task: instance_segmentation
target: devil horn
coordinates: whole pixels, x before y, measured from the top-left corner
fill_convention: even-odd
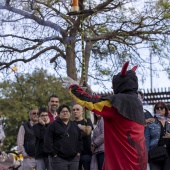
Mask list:
[[[123,76],[127,75],[126,74],[127,68],[129,64],[129,61],[127,61],[123,66],[120,74]]]
[[[133,67],[132,70],[135,72],[138,66],[139,65],[137,65]]]

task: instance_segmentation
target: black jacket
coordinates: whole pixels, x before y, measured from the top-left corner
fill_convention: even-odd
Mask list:
[[[74,158],[77,154],[78,153],[80,153],[82,144],[81,134],[80,130],[75,122],[71,121],[66,125],[60,118],[59,118],[49,125],[46,131],[44,141],[44,151],[48,153],[53,157],[55,155],[67,160]],[[69,123],[70,123],[70,126],[66,135],[63,135]]]
[[[43,125],[39,123],[35,125],[34,124],[33,128],[36,139],[35,152],[35,159],[43,158],[47,158],[48,156],[48,154],[44,152],[44,147],[43,149],[44,142],[44,138],[45,132],[49,124]]]

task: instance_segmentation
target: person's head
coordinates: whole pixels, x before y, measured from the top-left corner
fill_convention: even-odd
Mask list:
[[[137,67],[138,66],[133,67],[132,69],[127,71],[127,68],[129,64],[129,62],[126,62],[122,68],[121,72],[116,75],[113,76],[112,83],[112,87],[114,91],[114,94],[123,93],[136,93],[137,95],[138,85],[138,79],[136,75],[135,71]]]
[[[81,105],[77,104],[76,104],[74,105],[73,106],[73,110],[72,115],[73,113],[73,119],[79,121],[83,119],[83,107]]]
[[[48,103],[49,110],[52,112],[56,112],[59,106],[59,99],[57,95],[56,94],[52,94],[49,98]]]
[[[38,108],[32,108],[29,113],[29,119],[34,123],[38,122]]]
[[[98,120],[101,119],[101,115],[95,114],[94,112],[94,125],[96,125]]]
[[[69,106],[64,104],[60,106],[59,105],[58,112],[59,118],[63,121],[69,121],[71,112]]]
[[[138,97],[141,102],[143,102],[144,96],[144,94],[140,91],[138,91]]]
[[[160,101],[156,103],[154,107],[154,113],[160,115],[160,116],[164,116],[167,117],[168,115],[168,110],[165,103]]]
[[[49,118],[47,109],[45,108],[40,108],[38,114],[41,119],[46,123],[47,122]]]

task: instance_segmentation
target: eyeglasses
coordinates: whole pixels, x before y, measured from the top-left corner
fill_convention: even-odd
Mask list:
[[[61,111],[61,113],[69,113],[68,109],[67,111],[65,110],[66,111]]]
[[[38,115],[38,113],[37,112],[33,112],[30,114],[34,115]]]
[[[79,111],[81,109],[77,108],[75,109],[72,110],[74,111]]]
[[[162,106],[159,107],[156,107],[156,111],[157,110],[161,109],[162,110],[166,108]]]
[[[41,115],[41,117],[48,117],[48,114],[44,115]]]

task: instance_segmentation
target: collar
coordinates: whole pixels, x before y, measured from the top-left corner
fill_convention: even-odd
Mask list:
[[[33,121],[30,120],[30,125],[33,126],[34,125]]]

